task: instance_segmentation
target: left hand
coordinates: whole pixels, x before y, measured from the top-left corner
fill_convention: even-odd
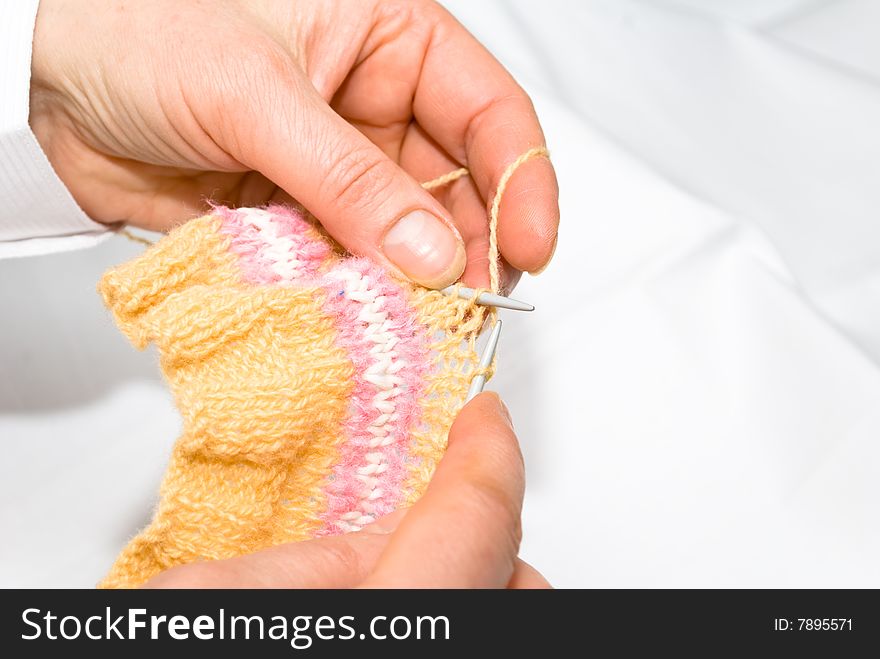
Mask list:
[[[462,277],[471,286],[487,285],[487,209],[503,171],[522,153],[545,142],[530,99],[499,62],[440,5],[430,0],[265,0],[261,1],[201,0],[40,0],[33,45],[30,124],[54,168],[85,212],[97,221],[164,230],[207,211],[206,199],[242,207],[296,199],[351,253],[368,257],[426,286],[439,289]],[[510,265],[508,285],[523,271],[540,271],[551,258],[557,235],[558,193],[553,167],[545,158],[536,158],[519,169],[505,192],[498,230],[500,253]],[[418,184],[464,165],[473,173],[432,196]]]

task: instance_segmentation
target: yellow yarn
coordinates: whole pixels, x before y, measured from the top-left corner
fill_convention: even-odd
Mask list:
[[[100,587],[134,587],[175,565],[201,560],[221,559],[323,534],[358,528],[389,505],[409,504],[420,496],[445,448],[447,433],[479,365],[474,343],[490,311],[466,301],[402,281],[339,252],[314,226],[284,216],[282,211],[221,210],[178,227],[135,260],[108,271],[98,287],[121,330],[139,348],[155,342],[163,370],[183,419],[183,432],[173,450],[153,521],[123,551]],[[276,284],[260,283],[246,277],[248,259],[258,262],[242,239],[268,241],[262,260],[278,257],[277,241],[300,241],[301,257],[256,269],[257,276],[281,277]],[[351,478],[373,483],[350,512],[342,514],[349,502],[337,491],[344,475],[346,455],[366,456]],[[388,439],[356,454],[359,438],[352,438],[353,401],[367,402],[374,435]],[[538,148],[517,161],[501,180],[492,209],[492,246],[501,196],[513,170],[526,159],[547,152]],[[372,348],[351,354],[350,320],[358,309],[357,340]],[[402,434],[399,414],[410,407],[418,413]],[[424,354],[424,360],[399,357],[409,349],[409,355]],[[385,492],[389,482],[400,491]],[[365,366],[365,356],[379,361]],[[458,178],[446,176],[437,186]],[[492,284],[497,290],[497,263]],[[415,387],[414,368],[421,374]]]

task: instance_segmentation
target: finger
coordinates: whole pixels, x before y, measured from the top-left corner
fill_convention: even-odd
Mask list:
[[[327,231],[352,253],[371,257],[425,286],[439,288],[457,281],[465,266],[464,244],[446,209],[364,135],[335,113],[309,83],[299,75],[286,55],[262,56],[262,69],[268,68],[273,73],[239,83],[243,91],[233,90],[233,102],[238,120],[233,124],[226,120],[220,135],[221,145],[246,166],[258,171],[290,193],[318,218]]]
[[[160,574],[145,584],[144,588],[350,588],[362,582],[374,565],[406,511],[401,510],[380,519],[356,533],[276,546],[262,551],[225,560],[201,562],[178,566]]]
[[[462,178],[450,187],[447,193],[439,196],[443,203],[453,214],[465,240],[467,261],[465,269],[461,277],[461,282],[474,288],[488,288],[490,284],[488,263],[489,243],[489,234],[485,208],[481,197],[473,181],[469,178]]]
[[[465,244],[467,265],[459,281],[474,288],[489,288],[488,258],[489,230],[485,204],[473,180],[466,176],[446,185],[431,189],[432,194],[449,210]],[[462,165],[455,161],[417,124],[413,122],[408,129],[400,151],[400,165],[416,179],[423,182],[432,180],[443,174],[459,169]]]
[[[489,233],[485,204],[477,187],[470,177],[463,177],[452,183],[432,190],[432,192],[451,213],[466,245],[467,264],[460,282],[474,288],[488,288],[490,283],[488,267]],[[450,158],[418,124],[412,123],[409,128],[400,153],[400,165],[418,180],[425,181],[436,178],[437,174],[455,170],[461,165]],[[521,272],[502,259],[501,280],[501,292],[508,296],[519,281]]]
[[[440,587],[461,588],[506,586],[512,577],[520,538],[520,517],[524,486],[524,472],[521,454],[506,411],[496,394],[486,392],[476,397],[461,411],[450,432],[448,452],[441,461],[425,495],[409,510],[364,585],[368,587]]]
[[[517,559],[513,574],[508,585],[508,589],[551,589],[552,587],[546,579],[533,567],[521,559]]]
[[[415,118],[452,156],[466,163],[487,205],[491,203],[500,178],[509,164],[525,151],[544,144],[544,136],[530,99],[509,74],[455,19],[446,14],[439,21],[431,47],[426,55],[413,104]],[[546,158],[537,158],[523,164],[510,180],[501,205],[498,232],[500,250],[509,263],[520,270],[537,271],[543,268],[552,256],[559,220],[558,187],[553,167]]]

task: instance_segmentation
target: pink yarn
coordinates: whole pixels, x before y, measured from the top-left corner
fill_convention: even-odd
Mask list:
[[[314,275],[324,260],[329,256],[331,249],[325,242],[311,239],[309,234],[313,229],[298,210],[273,204],[264,210],[251,209],[237,210],[216,206],[214,212],[222,218],[221,232],[231,237],[230,251],[237,254],[244,278],[252,284],[289,284],[299,278]],[[276,266],[278,262],[277,255],[270,253],[270,247],[282,245],[289,255],[300,262],[300,266],[287,274],[281,274]],[[265,217],[265,227],[259,227],[255,222],[254,211],[261,212]]]
[[[345,349],[355,368],[354,385],[338,459],[325,488],[328,503],[318,535],[333,535],[359,527],[395,509],[401,503],[402,485],[407,473],[407,452],[411,430],[420,422],[419,400],[423,394],[423,379],[428,363],[427,341],[404,292],[381,268],[364,259],[349,257],[322,275],[318,269],[332,252],[326,242],[311,237],[312,227],[298,210],[273,205],[265,210],[216,208],[214,212],[222,218],[222,232],[230,237],[230,250],[238,256],[244,279],[252,284],[319,286],[327,293],[322,307],[336,320],[337,344]],[[373,372],[383,359],[401,370],[386,374]],[[397,383],[390,391],[370,378],[393,378]],[[386,446],[372,446],[378,431],[390,437]],[[377,347],[377,332],[394,345]],[[380,307],[378,313],[369,313],[368,304]],[[382,410],[394,407],[392,415]],[[367,480],[374,487],[368,492]]]
[[[394,348],[398,359],[407,365],[398,373],[402,380],[400,395],[394,397],[395,418],[388,423],[388,431],[395,441],[387,446],[371,449],[369,445],[374,436],[369,428],[381,413],[374,405],[374,398],[381,389],[366,378],[366,371],[375,362],[370,352],[372,345],[366,335],[367,325],[359,318],[363,305],[346,297],[339,283],[324,284],[328,294],[325,308],[337,317],[338,343],[346,348],[355,367],[355,384],[351,402],[352,409],[345,428],[346,442],[341,446],[339,462],[334,466],[333,475],[327,486],[328,510],[322,517],[326,525],[319,535],[330,535],[348,530],[341,517],[361,506],[374,519],[393,511],[400,502],[402,482],[406,474],[406,458],[410,432],[419,419],[418,401],[422,394],[423,375],[427,365],[427,351],[426,340],[416,323],[415,313],[409,306],[402,289],[393,283],[384,270],[363,259],[349,259],[328,274],[329,279],[343,271],[356,272],[367,282],[370,289],[384,299],[383,309],[388,315],[388,329],[398,340]],[[380,497],[364,503],[362,494],[365,486],[358,471],[367,463],[367,453],[382,452],[383,472],[376,475],[377,486],[384,494]]]

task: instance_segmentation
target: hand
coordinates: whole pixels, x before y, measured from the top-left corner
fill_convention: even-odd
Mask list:
[[[152,579],[146,586],[157,588],[248,588],[277,587],[296,588],[401,587],[490,588],[545,588],[550,586],[540,574],[517,557],[521,533],[520,519],[524,487],[523,460],[506,410],[496,394],[481,394],[462,409],[450,432],[448,449],[423,497],[409,509],[400,510],[355,533],[278,546],[257,553],[221,561],[196,563],[173,568]]]
[[[460,278],[477,287],[487,284],[487,204],[505,167],[526,149],[543,144],[544,138],[529,98],[497,61],[439,5],[425,0],[284,0],[253,2],[181,0],[41,0],[34,39],[30,123],[52,164],[85,212],[102,223],[126,222],[160,231],[206,211],[206,199],[233,205],[257,205],[296,198],[348,251],[373,258],[430,287],[443,287]],[[520,167],[507,189],[499,223],[499,243],[510,277],[543,268],[552,256],[558,223],[557,186],[551,163],[541,157]],[[464,165],[473,173],[432,197],[417,184]]]

